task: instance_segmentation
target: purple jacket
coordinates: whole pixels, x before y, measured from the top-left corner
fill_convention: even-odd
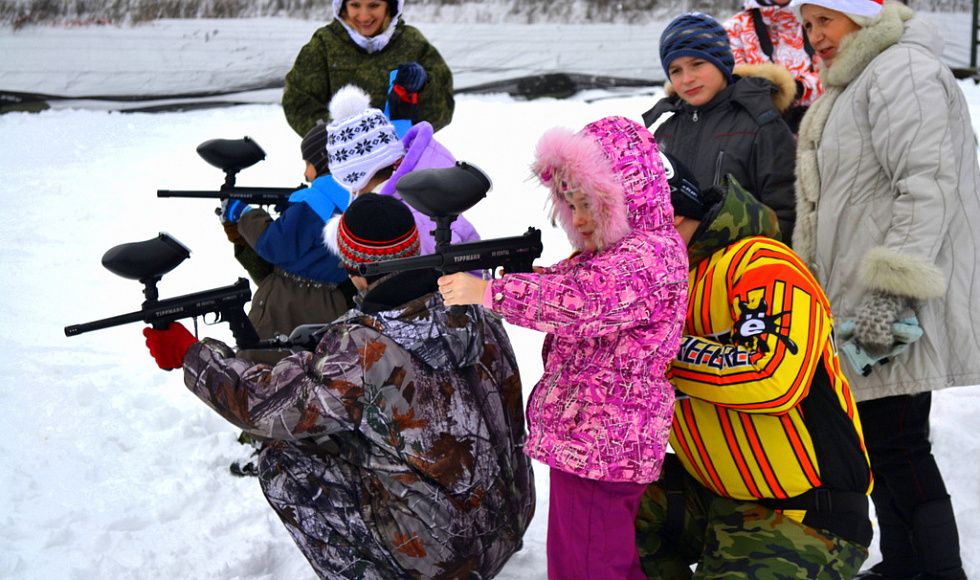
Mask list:
[[[405,135],[402,140],[406,150],[405,156],[391,177],[382,187],[378,194],[392,196],[400,200],[402,199],[395,189],[398,179],[404,175],[418,169],[444,168],[453,166],[456,161],[452,154],[433,137],[433,128],[429,123],[423,121],[413,126]],[[430,232],[435,231],[435,222],[429,217],[410,206],[420,233],[421,247],[421,255],[433,254],[436,242]],[[468,242],[479,241],[480,237],[471,223],[461,215],[453,223],[451,228],[453,233],[451,243],[455,244]]]
[[[539,273],[506,275],[490,283],[492,309],[502,314],[509,323],[548,332],[543,349],[544,373],[528,400],[529,437],[524,451],[531,457],[555,468],[586,478],[607,481],[652,482],[659,477],[671,426],[674,392],[665,375],[665,368],[678,352],[687,305],[688,262],[685,244],[672,225],[673,212],[667,181],[654,139],[642,125],[621,117],[610,117],[591,124],[577,134],[558,129],[545,133],[538,145],[534,171],[551,192],[553,216],[564,228],[575,248],[584,249],[583,240],[572,225],[571,213],[561,191],[574,188],[587,193],[598,227],[592,236],[599,250],[581,253]]]

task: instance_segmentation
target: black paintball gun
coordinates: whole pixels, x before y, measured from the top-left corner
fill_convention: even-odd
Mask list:
[[[241,139],[214,139],[203,142],[196,148],[198,155],[211,165],[225,172],[225,181],[219,190],[175,190],[157,189],[157,196],[161,198],[169,197],[186,198],[225,199],[236,199],[249,204],[274,206],[275,210],[280,213],[285,209],[290,195],[307,187],[303,185],[293,188],[267,187],[245,187],[235,185],[238,172],[255,164],[265,158],[266,154],[256,142],[246,135]]]
[[[113,247],[103,255],[102,264],[109,271],[124,278],[137,280],[143,284],[145,300],[140,310],[125,314],[81,324],[66,326],[64,330],[66,336],[74,336],[88,332],[135,322],[143,322],[159,329],[166,328],[170,323],[181,319],[202,317],[206,323],[208,315],[214,317],[210,323],[228,322],[237,345],[240,349],[251,348],[259,344],[259,339],[253,326],[245,314],[244,305],[251,300],[251,293],[247,279],[241,278],[232,285],[161,300],[158,295],[157,284],[163,276],[189,257],[190,251],[179,241],[162,232],[158,237],[144,241],[127,243]]]
[[[540,230],[530,226],[524,235],[451,245],[451,224],[461,214],[485,197],[491,186],[490,180],[479,168],[460,161],[454,167],[417,170],[400,178],[396,185],[397,191],[408,204],[436,221],[436,228],[432,233],[437,244],[434,254],[358,265],[360,275],[373,276],[396,272],[431,268],[446,274],[451,273],[502,268],[506,272],[531,272],[533,261],[541,256],[543,248]]]

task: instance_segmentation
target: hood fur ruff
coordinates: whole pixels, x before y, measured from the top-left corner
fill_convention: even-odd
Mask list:
[[[761,63],[757,64],[744,64],[736,65],[732,74],[737,77],[758,77],[769,81],[774,87],[774,91],[771,96],[774,105],[778,112],[783,113],[788,109],[795,99],[796,91],[795,81],[789,70],[784,66],[773,63]],[[665,96],[670,97],[677,96],[677,92],[669,81],[664,84]]]
[[[591,206],[596,227],[592,238],[599,251],[613,245],[636,229],[650,229],[671,222],[673,213],[669,200],[669,191],[660,156],[652,135],[640,124],[622,117],[609,117],[590,124],[578,133],[562,128],[555,128],[545,133],[539,141],[532,170],[550,191],[551,218],[562,226],[575,248],[583,251],[586,242],[572,224],[572,214],[564,195],[565,190],[579,190],[585,193]]]

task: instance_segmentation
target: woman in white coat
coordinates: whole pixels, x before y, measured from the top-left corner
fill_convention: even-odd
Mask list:
[[[850,362],[848,376],[856,398],[875,479],[873,498],[878,518],[883,561],[861,574],[860,578],[965,578],[959,553],[958,535],[950,499],[929,444],[929,414],[933,389],[980,383],[980,319],[974,307],[980,303],[980,237],[972,233],[980,219],[980,182],[975,139],[965,99],[949,69],[939,59],[942,39],[934,28],[902,4],[869,0],[793,0],[812,44],[823,63],[821,77],[826,93],[812,105],[801,124],[797,157],[797,219],[792,246],[810,266],[830,298],[839,330],[853,323],[853,338],[839,337]],[[921,338],[903,347],[921,330]]]

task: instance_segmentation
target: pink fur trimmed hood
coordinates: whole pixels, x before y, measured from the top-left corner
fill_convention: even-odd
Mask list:
[[[539,141],[532,170],[550,191],[552,219],[560,223],[577,250],[585,249],[585,241],[573,226],[571,213],[563,193],[569,189],[584,191],[590,201],[596,226],[593,238],[599,250],[612,246],[635,230],[651,230],[667,225],[672,227],[673,209],[670,203],[669,188],[654,136],[641,124],[623,117],[607,117],[591,123],[578,133],[560,128],[548,130]]]

